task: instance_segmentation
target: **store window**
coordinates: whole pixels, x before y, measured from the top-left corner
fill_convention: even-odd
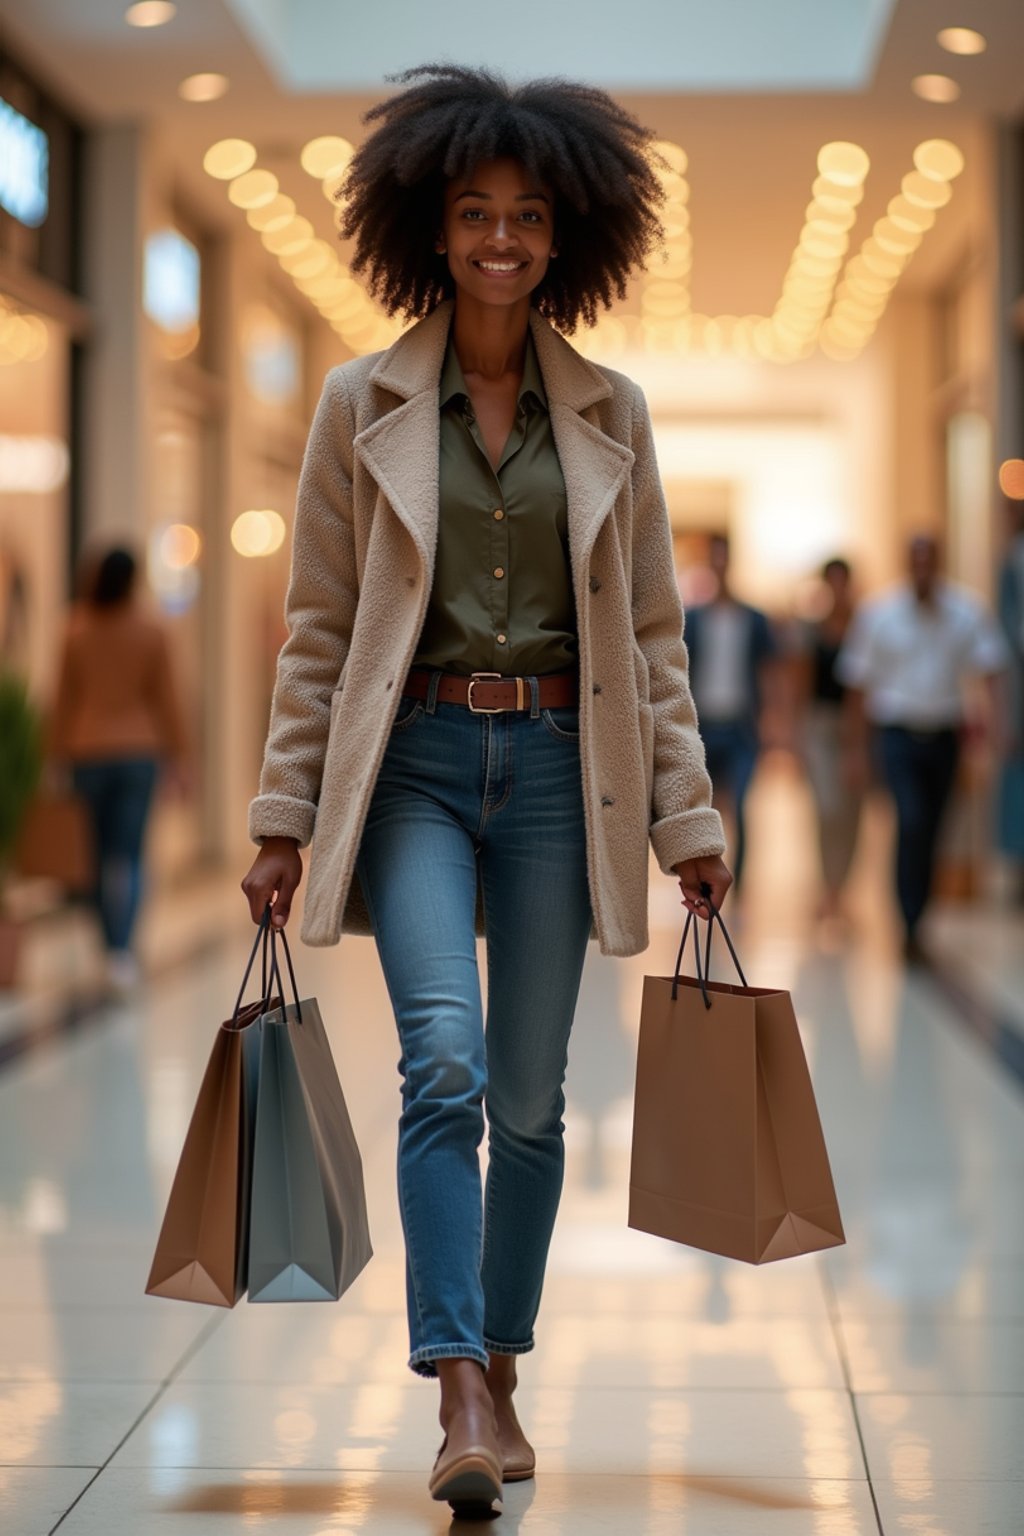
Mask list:
[[[67,506],[69,467],[67,396],[69,341],[58,323],[24,308],[0,292],[0,652],[3,662],[24,674],[35,692],[48,695],[55,675],[57,643],[65,604],[65,576],[68,558]]]

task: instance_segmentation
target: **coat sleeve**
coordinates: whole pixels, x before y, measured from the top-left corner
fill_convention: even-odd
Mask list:
[[[288,636],[279,655],[259,791],[249,808],[249,835],[256,843],[269,836],[289,836],[304,847],[312,837],[330,725],[331,700],[349,649],[358,596],[352,509],[352,467],[353,417],[343,368],[329,372],[312,424],[299,479],[294,526],[291,567],[285,607]]]
[[[726,850],[721,818],[711,805],[711,792],[688,674],[688,659],[683,637],[684,620],[675,571],[669,520],[657,465],[649,412],[641,389],[635,388],[631,445],[634,453],[633,484],[632,598],[634,635],[648,665],[654,726],[654,766],[650,838],[660,868],[669,875],[677,863],[699,857],[720,855]]]

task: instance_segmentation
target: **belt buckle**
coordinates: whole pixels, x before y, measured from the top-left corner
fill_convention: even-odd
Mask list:
[[[471,713],[486,714],[493,714],[505,712],[502,707],[490,708],[475,706],[473,702],[473,686],[477,681],[490,680],[502,680],[502,675],[498,672],[473,672],[470,677],[467,687],[467,705]]]

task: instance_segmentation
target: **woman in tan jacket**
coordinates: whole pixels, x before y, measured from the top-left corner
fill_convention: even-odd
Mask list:
[[[127,549],[107,550],[87,576],[84,597],[72,610],[65,629],[56,695],[50,724],[49,747],[53,760],[70,766],[75,790],[87,806],[92,824],[96,872],[93,899],[107,953],[110,978],[117,987],[132,985],[137,973],[132,943],[143,887],[143,844],[154,790],[162,762],[183,782],[184,730],[165,633],[133,600],[137,561]]]
[[[560,334],[592,321],[658,241],[660,194],[646,131],[603,92],[558,80],[511,87],[490,72],[440,64],[397,77],[414,83],[367,114],[381,123],[356,153],[346,180],[343,231],[382,306],[418,320],[386,353],[356,359],[329,373],[311,433],[299,489],[287,610],[291,634],[281,653],[259,796],[250,807],[250,832],[262,849],[243,882],[254,920],[273,899],[275,923],[285,923],[302,871],[298,848],[314,838],[302,937],[329,945],[344,931],[374,933],[402,1046],[399,1189],[407,1256],[410,1367],[440,1381],[443,1443],[429,1481],[433,1498],[489,1507],[504,1482],[533,1476],[534,1457],[513,1408],[517,1356],[530,1350],[562,1177],[565,1052],[589,936],[608,954],[635,954],[647,945],[647,846],[679,881],[689,911],[720,904],[730,883],[690,696],[670,535],[644,396],[626,376],[589,364]],[[485,931],[488,963],[486,1032],[476,964],[475,934]],[[490,1170],[482,1192],[478,1156],[487,1109]]]

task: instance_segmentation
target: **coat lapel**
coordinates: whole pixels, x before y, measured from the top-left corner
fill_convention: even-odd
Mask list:
[[[439,381],[454,303],[447,299],[386,349],[370,374],[370,382],[400,399],[354,438],[354,450],[414,540],[428,572],[432,575],[437,536],[439,457]],[[530,311],[530,324],[550,408],[552,428],[565,482],[570,545],[574,568],[581,573],[599,527],[615,501],[634,456],[631,450],[599,428],[595,406],[614,392],[602,373],[581,356],[534,308]]]

